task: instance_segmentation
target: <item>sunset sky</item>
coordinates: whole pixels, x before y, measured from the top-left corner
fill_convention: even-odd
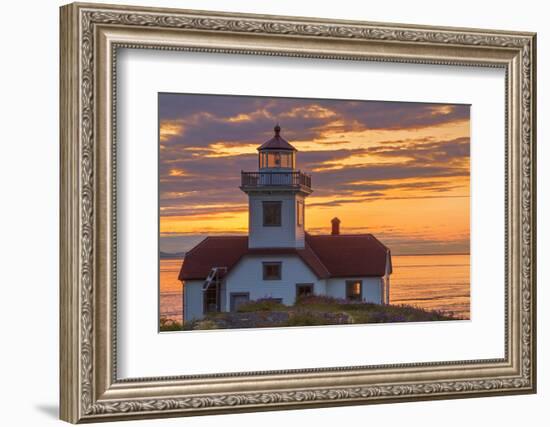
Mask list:
[[[160,216],[160,250],[166,252],[185,252],[208,235],[247,234],[247,196],[239,190],[241,170],[254,171],[258,170],[257,147],[273,136],[273,127],[278,122],[282,128],[281,136],[297,148],[297,168],[312,175],[313,194],[306,199],[306,230],[313,234],[330,233],[330,219],[337,216],[341,219],[341,233],[373,233],[396,254],[469,253],[470,137],[470,107],[466,105],[255,97],[179,94],[159,94],[160,156],[159,166]]]

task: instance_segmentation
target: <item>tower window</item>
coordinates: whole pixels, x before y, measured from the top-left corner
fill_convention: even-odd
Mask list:
[[[281,262],[264,262],[263,265],[263,280],[281,280]]]
[[[302,201],[297,201],[297,213],[296,211],[297,219],[297,226],[302,227],[304,224],[304,202]]]
[[[282,202],[278,201],[263,201],[263,226],[281,226],[281,218]]]

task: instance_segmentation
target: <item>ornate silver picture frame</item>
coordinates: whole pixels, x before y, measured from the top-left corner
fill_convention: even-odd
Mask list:
[[[61,161],[60,278],[60,417],[71,423],[300,408],[528,393],[536,392],[536,243],[535,126],[536,38],[534,33],[418,26],[275,16],[252,15],[75,3],[61,7],[61,53],[60,110]],[[117,51],[124,48],[327,59],[502,68],[505,73],[505,140],[502,144],[505,157],[505,216],[505,273],[504,358],[495,359],[355,366],[146,378],[120,379],[117,374],[117,337],[116,128]]]

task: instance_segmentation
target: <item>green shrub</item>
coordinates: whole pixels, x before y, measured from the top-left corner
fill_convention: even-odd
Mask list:
[[[345,304],[347,301],[343,299],[336,298],[324,295],[310,295],[306,296],[302,296],[297,299],[295,305],[298,306],[321,306],[330,305],[334,306],[336,305]]]
[[[203,320],[195,323],[194,328],[196,330],[206,330],[219,329],[219,326],[214,321],[210,320]]]
[[[267,298],[262,299],[250,301],[241,305],[237,308],[237,312],[245,313],[248,312],[271,311],[284,311],[287,307],[281,303],[277,299]]]
[[[288,321],[284,323],[284,326],[308,326],[327,325],[326,320],[320,315],[313,312],[308,312],[304,311],[304,312],[299,311],[297,312],[293,312],[290,317]]]
[[[204,319],[181,323],[169,318],[160,318],[160,331],[201,330],[252,327],[295,326],[315,326],[319,325],[385,323],[435,321],[457,320],[452,313],[446,313],[439,311],[433,311],[407,305],[383,305],[371,303],[357,302],[325,296],[317,296],[313,295],[299,298],[293,306],[285,306],[273,298],[265,298],[248,302],[238,307],[237,313],[229,313],[225,312],[209,313]]]
[[[162,332],[175,331],[180,331],[184,329],[182,323],[179,322],[169,318],[161,317],[160,320],[160,331]]]

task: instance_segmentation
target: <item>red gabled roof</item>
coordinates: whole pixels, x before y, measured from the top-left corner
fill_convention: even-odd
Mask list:
[[[206,238],[202,241],[190,251],[186,253],[185,258],[178,277],[181,280],[205,279],[210,271],[214,267],[227,267],[228,271],[235,265],[248,250],[248,236],[212,236]]]
[[[179,280],[204,280],[213,267],[226,267],[228,272],[246,255],[298,255],[302,260],[314,273],[318,278],[339,277],[350,277],[383,276],[386,271],[386,260],[389,250],[371,234],[345,235],[319,235],[313,236],[306,233],[306,243],[304,249],[290,248],[260,248],[248,249],[248,236],[212,236],[205,239],[187,253],[179,274]]]
[[[306,241],[330,273],[330,277],[358,277],[373,276],[380,277],[385,275],[386,271],[386,264],[389,252],[389,249],[371,234],[364,234],[314,235],[306,234]]]

